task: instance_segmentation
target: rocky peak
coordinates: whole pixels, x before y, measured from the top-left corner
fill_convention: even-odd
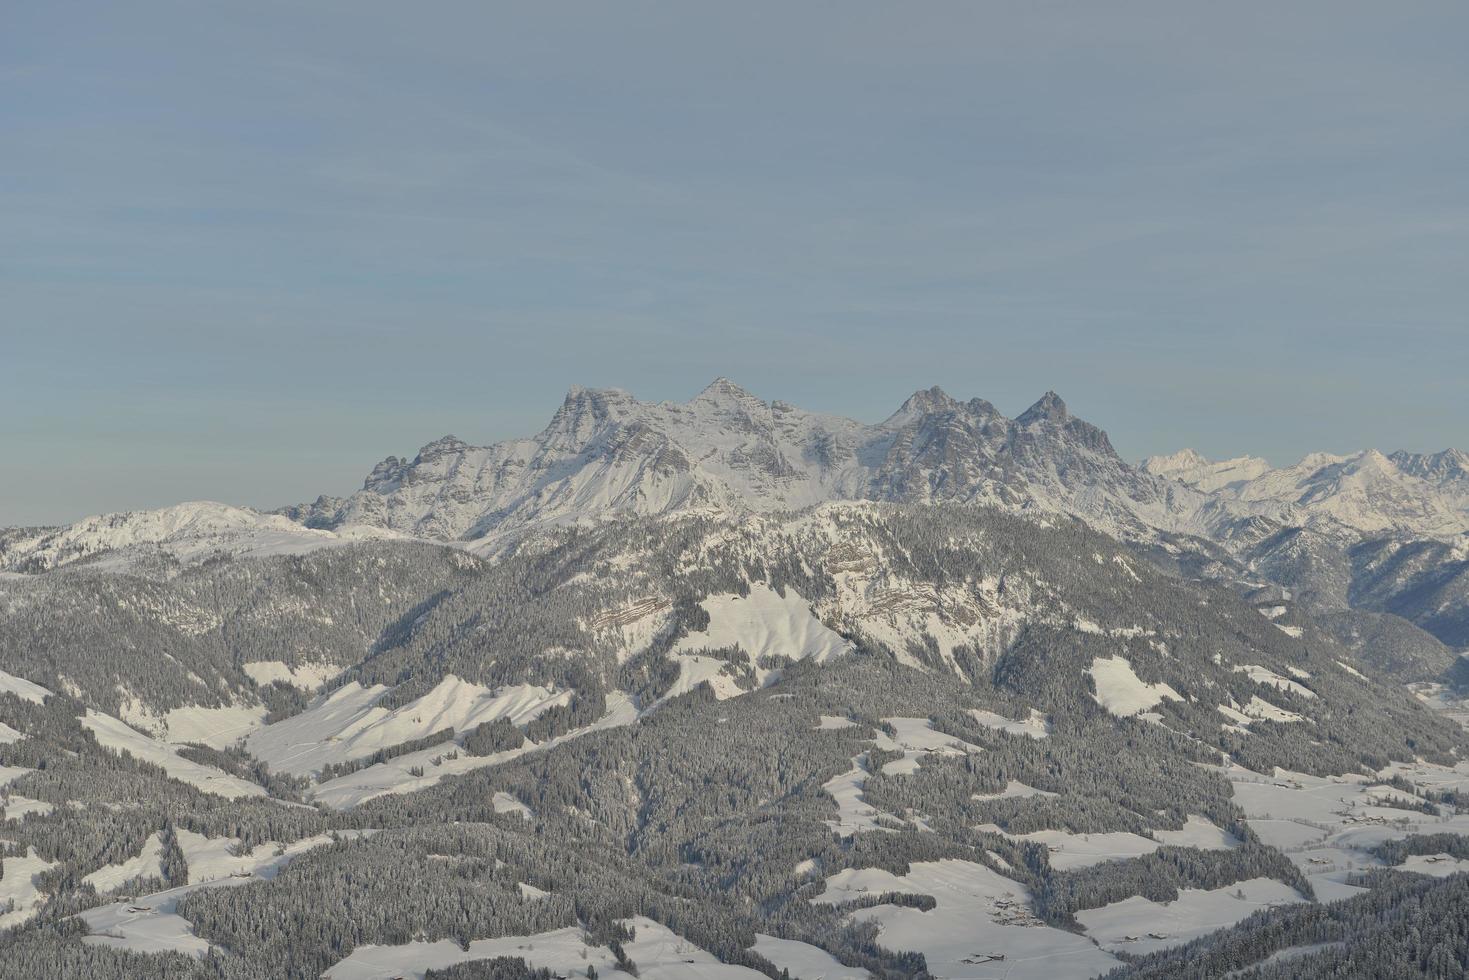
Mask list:
[[[1041,398],[1017,418],[1016,422],[1024,427],[1046,421],[1057,422],[1063,422],[1069,418],[1069,413],[1065,402],[1053,391],[1047,391]]]
[[[587,446],[598,432],[609,424],[619,422],[635,412],[639,404],[633,396],[621,389],[594,389],[576,385],[569,389],[562,405],[536,440],[548,450],[559,452],[576,452]]]
[[[694,409],[712,408],[724,411],[732,411],[748,414],[764,413],[769,407],[766,403],[738,385],[724,377],[717,377],[687,404]]]
[[[419,465],[432,462],[447,455],[460,453],[469,448],[468,444],[452,435],[446,435],[427,444],[420,449],[412,465]]]

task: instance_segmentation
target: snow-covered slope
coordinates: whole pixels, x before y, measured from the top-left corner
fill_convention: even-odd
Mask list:
[[[125,567],[140,560],[159,559],[188,563],[220,555],[235,556],[297,554],[351,542],[398,536],[377,527],[353,526],[334,531],[307,528],[287,518],[214,502],[188,502],[156,510],[115,513],[86,518],[71,525],[55,528],[15,529],[0,535],[0,570],[36,572],[91,558],[104,566]]]
[[[1244,505],[1251,511],[1288,525],[1371,534],[1408,533],[1430,537],[1448,537],[1469,532],[1469,456],[1454,449],[1431,455],[1396,452],[1389,456],[1372,449],[1344,456],[1313,452],[1291,466],[1276,468],[1253,456],[1213,463],[1189,449],[1172,455],[1151,457],[1142,464],[1142,470]]]
[[[1173,454],[1153,456],[1143,462],[1142,467],[1146,472],[1167,477],[1206,492],[1215,492],[1250,482],[1272,469],[1268,461],[1258,457],[1246,456],[1220,461],[1211,461],[1191,449],[1185,449]]]

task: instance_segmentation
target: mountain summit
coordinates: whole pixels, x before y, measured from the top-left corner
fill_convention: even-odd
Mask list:
[[[492,539],[538,527],[618,515],[648,515],[705,509],[736,513],[793,510],[832,500],[985,502],[1032,510],[1077,513],[1109,526],[1185,525],[1203,501],[1121,461],[1102,430],[1072,415],[1058,395],[1050,391],[1017,418],[1009,420],[982,398],[962,403],[936,387],[916,392],[890,417],[877,425],[802,410],[784,402],[767,402],[721,376],[687,402],[646,403],[621,390],[573,387],[545,429],[535,436],[476,448],[449,436],[425,446],[410,463],[392,456],[373,469],[361,490],[345,500],[328,498],[285,512],[314,528],[366,525],[436,540]]]

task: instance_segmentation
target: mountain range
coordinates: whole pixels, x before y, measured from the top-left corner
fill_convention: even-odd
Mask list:
[[[1028,514],[1067,514],[1202,576],[1280,584],[1317,611],[1396,613],[1453,648],[1469,647],[1469,454],[1452,448],[1435,454],[1362,452],[1344,456],[1314,453],[1292,466],[1276,468],[1253,456],[1212,463],[1190,449],[1131,465],[1117,454],[1104,430],[1074,415],[1053,391],[1011,420],[981,398],[958,401],[936,387],[917,392],[877,425],[805,411],[781,401],[766,402],[721,377],[687,402],[644,402],[623,391],[573,388],[546,427],[535,436],[476,447],[449,435],[423,446],[411,459],[390,456],[374,466],[358,492],[264,513],[209,503],[90,518],[69,527],[0,531],[0,570],[37,571],[79,560],[124,560],[126,555],[299,552],[335,543],[387,536],[449,543],[489,555],[541,530],[618,517],[791,512],[832,501],[977,504]]]
[[[1469,852],[1469,748],[1460,693],[1469,680],[1469,509],[1463,453],[1315,455],[1284,469],[1251,457],[1214,463],[1189,450],[1132,464],[1052,392],[1012,420],[986,402],[923,389],[877,425],[803,411],[718,379],[687,403],[645,403],[622,391],[574,388],[540,434],[477,448],[449,435],[372,468],[359,492],[266,511],[203,501],[0,534],[0,977],[303,977],[874,978],[1220,976],[1251,968],[1259,977],[1399,975],[1453,939],[1451,921],[1413,911],[1461,903]]]

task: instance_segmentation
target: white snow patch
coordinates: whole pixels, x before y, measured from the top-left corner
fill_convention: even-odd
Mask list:
[[[209,708],[193,706],[172,709],[162,718],[167,741],[173,743],[199,743],[217,749],[226,748],[263,726],[267,710],[263,705],[232,705],[227,707]]]
[[[1048,860],[1052,868],[1060,872],[1116,860],[1122,860],[1149,854],[1160,846],[1160,842],[1125,832],[1078,834],[1057,830],[1044,830],[1022,835],[1013,835],[1014,839],[1044,844],[1049,850]]]
[[[51,803],[32,799],[13,793],[5,797],[0,797],[0,813],[5,821],[20,821],[30,814],[47,815],[55,809]]]
[[[756,932],[756,942],[752,949],[780,969],[789,970],[792,977],[826,980],[870,980],[871,974],[863,968],[846,966],[824,950],[816,946],[798,941],[782,939]]]
[[[534,814],[531,808],[512,794],[502,791],[497,791],[492,798],[492,805],[495,813],[515,813],[528,821],[534,818]]]
[[[1244,713],[1251,718],[1287,723],[1302,722],[1306,720],[1303,716],[1279,707],[1257,696],[1253,696],[1249,704],[1245,706]]]
[[[1160,904],[1137,895],[1101,908],[1078,911],[1075,916],[1090,937],[1110,951],[1144,954],[1180,945],[1205,934],[1235,924],[1262,908],[1305,901],[1294,889],[1270,878],[1256,878],[1212,890],[1180,889],[1178,900]]]
[[[206,792],[232,799],[250,796],[267,796],[266,790],[258,784],[230,775],[215,767],[197,763],[179,756],[176,748],[136,731],[118,719],[88,709],[81,723],[91,730],[99,743],[106,747],[126,752],[136,758],[162,767],[170,777],[192,785]]]
[[[837,819],[825,821],[828,827],[841,836],[850,836],[862,832],[883,830],[876,819],[883,813],[866,802],[863,793],[863,786],[868,775],[866,752],[854,759],[853,768],[823,783],[823,790],[835,800],[838,808]]]
[[[199,957],[206,955],[210,945],[195,934],[190,923],[177,913],[177,903],[188,893],[204,887],[231,887],[243,884],[251,879],[231,875],[195,881],[195,870],[190,867],[190,884],[87,910],[79,915],[91,931],[82,942],[142,952],[178,952]],[[272,879],[293,858],[311,849],[331,842],[331,836],[322,835],[303,839],[286,846],[269,843],[260,845],[239,860],[238,870],[259,878]],[[197,857],[214,853],[217,846],[189,842]],[[345,837],[368,834],[372,831],[339,831],[337,835]]]
[[[531,968],[543,968],[569,976],[582,975],[590,965],[606,980],[627,980],[627,975],[617,969],[614,955],[605,947],[585,945],[581,927],[572,927],[526,936],[515,936],[471,941],[466,951],[453,941],[418,942],[395,946],[362,945],[324,973],[324,980],[382,980],[399,977],[409,980],[421,980],[429,969],[441,969],[460,962],[498,957],[522,957]],[[623,945],[627,955],[638,966],[641,980],[763,980],[764,975],[748,968],[725,964],[655,921],[640,916],[627,921],[636,937]]]
[[[1145,684],[1134,672],[1129,660],[1119,655],[1108,658],[1094,658],[1091,668],[1087,671],[1093,677],[1096,688],[1095,700],[1114,716],[1129,717],[1151,708],[1164,699],[1184,700],[1171,686],[1165,683]]]
[[[109,864],[85,876],[83,882],[91,884],[100,895],[117,890],[129,881],[141,877],[161,877],[163,873],[161,862],[163,851],[163,843],[160,834],[155,833],[146,840],[139,854],[118,864]]]
[[[31,768],[0,765],[0,787],[3,787],[29,773],[37,771]]]
[[[292,667],[281,661],[258,661],[243,664],[242,669],[258,686],[265,686],[277,681],[310,692],[316,692],[327,682],[342,672],[341,666],[324,662],[302,664]]]
[[[734,594],[708,597],[700,604],[710,617],[707,630],[681,637],[671,652],[686,664],[685,671],[678,684],[682,687],[689,672],[687,654],[738,647],[748,655],[758,683],[764,687],[776,672],[759,665],[763,657],[782,657],[797,661],[810,659],[820,663],[851,652],[852,644],[826,626],[812,611],[811,605],[792,588],[787,587],[784,596],[762,583],[754,583],[745,597]],[[699,678],[710,680],[719,696],[726,697],[742,693],[731,681],[713,676],[705,665],[700,664],[697,670]],[[687,689],[699,683],[694,680]]]
[[[1051,727],[1049,722],[1044,715],[1032,709],[1026,720],[1022,721],[1011,720],[991,711],[978,709],[969,709],[968,713],[979,725],[1017,735],[1023,735],[1034,738],[1043,738],[1049,736]]]
[[[336,809],[346,809],[382,795],[406,793],[433,786],[446,777],[500,764],[531,752],[544,750],[591,732],[635,723],[639,715],[636,707],[623,692],[612,692],[607,695],[607,712],[590,725],[574,730],[543,743],[528,742],[519,748],[485,756],[473,756],[458,748],[456,758],[448,758],[457,748],[450,744],[442,744],[404,755],[322,783],[313,790],[313,798]]]
[[[14,694],[25,700],[40,704],[53,693],[49,690],[32,682],[0,670],[0,693],[9,693]]]
[[[1014,798],[1026,798],[1038,796],[1045,797],[1055,797],[1060,794],[1038,789],[1016,780],[1011,779],[1007,783],[1005,789],[997,793],[985,794],[973,794],[971,798],[977,801],[985,801]]]
[[[33,878],[55,867],[55,863],[45,861],[37,856],[33,848],[27,848],[26,857],[4,857],[3,876],[0,876],[0,929],[6,929],[22,924],[36,915],[47,900],[47,896],[40,892],[35,885]]]
[[[1259,665],[1242,665],[1233,667],[1234,673],[1246,673],[1251,680],[1258,684],[1275,687],[1282,690],[1287,690],[1306,698],[1313,699],[1317,697],[1314,691],[1267,668]],[[1305,678],[1309,678],[1309,674],[1302,673]]]
[[[1183,828],[1179,830],[1153,830],[1152,835],[1164,845],[1191,847],[1203,850],[1230,849],[1240,846],[1241,842],[1231,834],[1202,816],[1188,815]]]
[[[250,752],[280,771],[296,775],[310,774],[330,763],[345,762],[449,728],[462,732],[502,717],[522,726],[550,707],[567,703],[573,694],[570,690],[555,692],[537,685],[512,685],[493,690],[447,675],[426,695],[391,711],[377,705],[389,689],[380,685],[365,689],[354,681],[316,700],[306,711],[251,733],[245,741]]]
[[[880,942],[886,948],[922,952],[934,977],[965,978],[1005,977],[1009,980],[1057,980],[1095,976],[1117,966],[1119,962],[1081,936],[1042,925],[1033,913],[1033,898],[1026,887],[977,863],[955,860],[914,863],[907,874],[899,877],[881,869],[847,869],[827,880],[827,890],[813,902],[839,903],[889,891],[932,896],[937,904],[930,912],[887,904],[854,912],[852,918],[877,922]],[[1006,960],[985,962],[990,956],[1002,954]]]

